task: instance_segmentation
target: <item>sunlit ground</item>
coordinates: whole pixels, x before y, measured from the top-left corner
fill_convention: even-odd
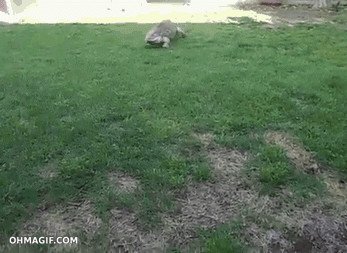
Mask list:
[[[182,4],[147,4],[143,2],[132,4],[125,4],[120,3],[116,4],[108,3],[80,4],[76,2],[64,3],[52,3],[48,2],[28,9],[22,13],[16,15],[16,21],[20,23],[126,23],[130,22],[141,23],[157,23],[164,19],[169,19],[175,22],[208,23],[221,22],[230,22],[229,17],[248,17],[260,22],[264,22],[271,23],[271,17],[267,15],[259,14],[253,11],[238,10],[234,7],[227,7],[226,4],[213,5],[204,3],[192,3],[189,7]]]

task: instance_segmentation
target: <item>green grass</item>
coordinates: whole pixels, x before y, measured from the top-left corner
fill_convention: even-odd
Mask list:
[[[259,147],[259,143],[246,137],[249,133],[275,129],[291,132],[298,136],[309,149],[315,152],[320,162],[332,167],[341,173],[341,177],[346,178],[346,114],[347,74],[343,51],[346,47],[346,36],[338,25],[304,25],[291,29],[264,30],[254,25],[237,27],[229,24],[190,25],[190,34],[186,39],[175,42],[172,50],[145,48],[143,38],[150,25],[24,25],[0,26],[0,237],[5,238],[15,232],[19,223],[29,218],[39,203],[51,206],[56,203],[84,199],[93,199],[102,217],[114,206],[123,205],[137,212],[143,225],[150,227],[158,225],[160,213],[172,210],[172,197],[182,189],[189,177],[204,181],[210,176],[206,160],[200,156],[201,144],[189,138],[192,132],[213,132],[222,143],[248,150]],[[116,169],[129,173],[140,180],[143,192],[137,195],[120,197],[105,187],[107,173]],[[294,177],[283,161],[267,162],[267,166],[261,170],[260,179],[273,185],[282,185],[287,177]],[[40,177],[40,170],[55,160],[59,176],[51,181]],[[229,245],[229,239],[222,237],[206,242],[211,253],[219,245]],[[301,182],[297,180],[292,184],[300,186]]]
[[[269,184],[273,186],[280,186],[286,183],[288,179],[290,166],[287,161],[285,154],[283,150],[275,146],[268,146],[261,149],[260,158],[260,181]]]
[[[206,247],[204,252],[209,253],[219,252],[222,253],[237,253],[244,252],[242,244],[236,239],[231,237],[227,234],[216,234],[211,238],[206,241]]]
[[[241,219],[235,219],[234,221],[229,223],[230,224],[225,224],[219,227],[215,231],[207,230],[202,230],[198,231],[199,235],[205,243],[203,252],[210,253],[218,252],[223,253],[238,253],[247,252],[246,247],[243,245],[246,243],[239,239],[239,234],[244,228]]]
[[[306,173],[301,169],[295,168],[293,164],[288,159],[283,149],[272,145],[258,145],[253,151],[259,151],[254,159],[249,161],[248,168],[246,171],[246,175],[250,177],[254,184],[259,186],[259,191],[261,194],[278,195],[282,189],[286,189],[294,194],[291,200],[299,203],[307,201],[314,196],[322,196],[325,192],[325,185],[316,177]]]

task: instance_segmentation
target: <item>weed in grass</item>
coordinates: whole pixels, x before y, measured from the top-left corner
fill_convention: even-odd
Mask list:
[[[277,187],[284,184],[288,181],[289,172],[288,171],[288,163],[284,152],[282,149],[275,146],[266,146],[261,148],[260,159],[260,181],[273,186]]]
[[[119,203],[120,205],[124,205],[124,207],[129,209],[132,208],[133,204],[132,199],[130,198],[125,197],[121,196],[118,197],[116,193],[112,191],[106,190],[103,191],[99,190],[97,195],[93,194],[91,194],[90,198],[94,200],[97,213],[103,220],[104,220],[108,219],[109,211],[113,208]]]
[[[208,163],[203,155],[203,144],[199,141],[198,143],[196,138],[192,138],[190,137],[184,141],[180,144],[181,156],[185,158],[186,160],[186,166],[188,169],[188,173],[193,176],[193,177],[197,182],[207,180],[210,176],[210,171]]]
[[[260,160],[263,162],[270,164],[281,162],[285,163],[287,160],[284,150],[282,148],[275,146],[265,146],[261,148],[260,155]]]
[[[259,179],[260,183],[260,193],[272,196],[276,195],[280,193],[279,189],[285,189],[294,194],[292,197],[292,201],[299,203],[313,197],[322,195],[325,191],[324,183],[314,176],[305,173],[299,169],[294,167],[288,160],[284,151],[282,148],[272,145],[262,145],[258,148],[260,151],[259,156],[249,163],[247,173],[253,180]],[[255,173],[258,170],[259,174]],[[253,168],[260,168],[256,170]]]
[[[169,176],[168,181],[172,186],[173,187],[178,187],[182,186],[185,181],[186,176],[188,171],[187,170],[186,163],[181,159],[177,157],[169,157],[169,158],[161,162],[160,169]]]
[[[152,229],[160,225],[161,224],[160,217],[158,213],[158,206],[155,201],[156,201],[151,195],[147,194],[143,194],[140,200],[140,202],[138,206],[138,216],[140,219],[139,221],[144,229]],[[145,196],[148,195],[150,196]]]
[[[132,195],[128,194],[118,194],[115,200],[115,204],[116,202],[118,206],[120,206],[129,209],[129,210],[134,207],[137,201],[136,197]]]
[[[289,179],[289,183],[288,187],[291,191],[295,193],[293,201],[301,202],[304,201],[304,202],[308,199],[313,198],[317,196],[323,196],[326,192],[326,187],[324,183],[319,179],[311,175],[296,171],[294,171],[292,175],[291,175]]]
[[[242,229],[242,225],[239,220],[235,220],[229,224],[226,224],[221,226],[215,230],[200,230],[198,233],[206,242],[204,246],[204,252],[212,253],[216,252],[227,253],[237,253],[246,252],[245,243],[241,241],[238,237],[239,234]]]
[[[201,162],[196,165],[195,164],[191,165],[190,169],[192,172],[194,178],[197,182],[204,181],[205,181],[210,178],[211,173],[208,164],[205,162]]]
[[[288,170],[287,165],[281,162],[276,162],[278,163],[272,163],[268,165],[263,165],[261,169],[260,170],[260,181],[266,183],[270,184],[274,186],[279,186],[285,184],[288,179]]]
[[[242,245],[237,240],[226,235],[220,235],[222,236],[215,237],[207,240],[205,252],[208,253],[213,253],[217,252],[224,253],[239,253],[244,252]]]

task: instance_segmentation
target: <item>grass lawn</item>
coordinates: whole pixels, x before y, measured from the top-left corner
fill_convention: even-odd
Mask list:
[[[151,25],[126,24],[122,25],[22,25],[0,26],[0,244],[6,247],[10,235],[20,235],[24,224],[35,218],[35,213],[77,203],[88,202],[99,222],[97,232],[88,237],[81,227],[71,234],[80,238],[80,246],[108,247],[110,220],[114,219],[114,209],[132,216],[143,231],[166,229],[161,215],[176,213],[178,198],[183,198],[187,185],[211,183],[215,179],[211,172],[211,162],[206,154],[210,149],[195,135],[210,134],[216,150],[235,150],[248,154],[248,160],[239,175],[246,186],[269,200],[278,199],[303,210],[313,201],[330,197],[329,192],[321,177],[298,169],[285,148],[268,143],[263,136],[270,131],[294,136],[317,163],[321,171],[332,173],[342,185],[347,180],[346,135],[347,77],[345,52],[347,39],[341,25],[301,25],[291,28],[266,29],[254,22],[241,25],[227,24],[189,24],[190,33],[188,37],[174,42],[171,49],[145,47],[144,37]],[[197,243],[207,252],[241,252],[248,247],[258,247],[242,233],[249,224],[256,224],[258,229],[288,231],[285,225],[281,226],[268,215],[263,219],[257,208],[244,204],[235,211],[235,217],[227,227],[209,228],[196,228]],[[120,190],[119,174],[136,183],[133,190],[124,192]],[[182,247],[169,241],[171,252],[178,252]],[[292,197],[285,197],[282,192],[290,192]]]

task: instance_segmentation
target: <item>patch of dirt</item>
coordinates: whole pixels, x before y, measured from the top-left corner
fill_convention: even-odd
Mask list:
[[[109,175],[110,184],[113,185],[114,185],[123,193],[129,194],[130,193],[134,193],[136,189],[140,188],[139,187],[139,183],[138,180],[124,173],[120,172],[111,172]]]
[[[288,232],[288,235],[284,236],[283,234],[273,230],[270,230],[269,236],[270,240],[269,245],[270,252],[283,252],[279,250],[285,249],[285,252],[291,252],[304,253],[308,252],[323,253],[347,252],[347,228],[346,215],[342,215],[342,221],[340,221],[334,217],[328,215],[310,211],[310,210],[302,211],[303,217],[299,221],[304,223],[300,225],[298,230],[293,230]]]
[[[314,9],[308,5],[300,5],[296,6],[292,5],[283,5],[278,7],[274,6],[269,6],[256,4],[252,4],[242,3],[244,4],[239,4],[239,8],[243,10],[251,10],[267,15],[271,16],[275,24],[287,23],[291,25],[299,23],[311,23],[316,24],[323,23],[327,21],[330,21],[339,14],[338,12],[325,9]]]
[[[268,250],[269,248],[270,252],[277,253],[283,252],[284,249],[288,250],[291,248],[290,244],[283,234],[273,229],[271,229],[267,232],[268,242]]]
[[[302,237],[307,241],[311,241],[313,252],[327,252],[331,253],[336,252],[347,252],[347,216],[343,217],[345,218],[343,222],[339,222],[332,218],[326,215],[316,214],[311,217],[311,221],[303,227]],[[294,247],[298,248],[298,243],[296,243]]]
[[[259,199],[253,199],[248,206],[248,210],[252,210],[250,218],[254,220],[247,222],[247,214],[245,214],[245,222],[247,225],[240,235],[251,245],[257,248],[258,252],[299,252],[303,253],[310,252],[320,253],[331,252],[346,252],[345,248],[347,236],[346,229],[347,212],[345,203],[342,203],[339,208],[334,201],[328,202],[320,200],[314,201],[303,206],[297,206],[290,202],[283,201],[283,198],[277,197],[259,196]],[[325,210],[327,205],[332,205],[330,210]]]
[[[312,252],[313,245],[311,241],[305,238],[301,238],[297,240],[297,241],[294,245],[294,251],[297,253],[301,253]]]
[[[346,183],[338,178],[339,177],[331,173],[330,174],[326,173],[325,172],[322,176],[323,179],[331,195],[335,198],[337,202],[346,203],[347,205],[347,187]]]
[[[294,239],[289,236],[276,236],[271,238],[269,246],[276,251],[283,242],[283,240],[291,241],[288,245],[293,245],[285,248],[297,252],[346,252],[347,238],[347,191],[345,183],[338,179],[338,176],[331,171],[327,170],[317,169],[319,168],[311,153],[305,150],[300,140],[282,132],[271,131],[264,134],[264,139],[270,144],[278,145],[284,149],[288,158],[292,161],[297,168],[312,172],[319,172],[318,176],[325,182],[329,191],[331,196],[327,198],[317,200],[307,205],[304,209],[288,203],[279,213],[274,210],[268,210],[269,213],[279,221],[285,223],[287,228],[295,234]],[[328,208],[329,210],[322,213],[322,210]],[[277,200],[273,197],[272,203]]]

